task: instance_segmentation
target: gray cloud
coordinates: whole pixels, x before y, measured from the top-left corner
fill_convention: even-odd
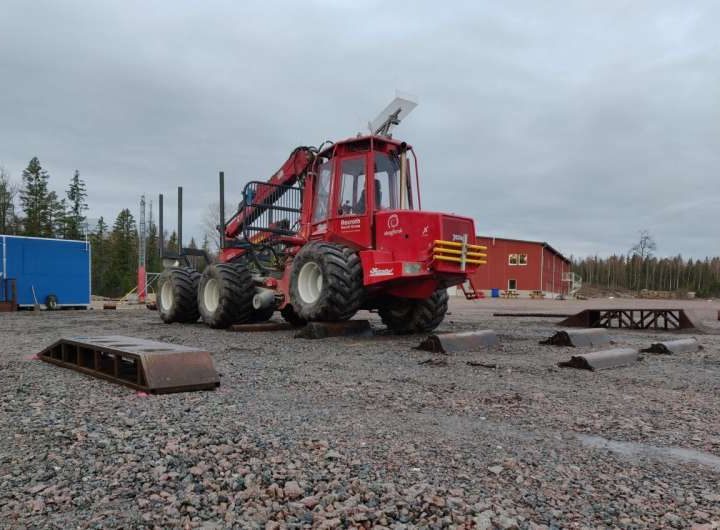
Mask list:
[[[6,0],[0,10],[0,160],[17,179],[30,157],[39,156],[60,190],[77,166],[88,182],[92,215],[113,219],[122,206],[136,209],[140,194],[167,193],[167,218],[174,218],[174,186],[185,186],[186,233],[201,236],[200,220],[208,205],[216,200],[216,171],[224,168],[236,197],[245,179],[271,176],[294,146],[354,135],[400,89],[419,95],[420,106],[396,132],[415,146],[420,159],[424,207],[474,216],[479,233],[545,240],[567,253],[578,255],[627,251],[642,227],[656,235],[659,253],[699,256],[717,253],[718,170],[720,166],[720,70],[716,31],[720,8],[715,2],[476,2],[443,7],[436,3],[241,2],[26,2]]]

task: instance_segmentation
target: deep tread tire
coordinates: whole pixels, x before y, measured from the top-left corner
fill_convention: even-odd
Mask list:
[[[350,319],[361,306],[364,296],[363,278],[361,262],[357,253],[348,247],[330,243],[318,242],[308,244],[300,250],[292,261],[291,286],[290,292],[291,304],[297,316],[306,321],[341,321]],[[313,261],[319,267],[322,277],[322,285],[317,300],[309,303],[300,296],[298,281],[303,266]]]
[[[233,324],[250,322],[254,312],[252,302],[255,290],[251,273],[243,263],[223,263],[221,264],[211,264],[204,270],[197,293],[197,304],[203,321],[211,328],[226,328]],[[213,307],[207,307],[206,302],[205,290],[212,279],[212,286],[217,289],[217,304]]]
[[[281,311],[281,315],[285,321],[292,325],[292,326],[301,327],[307,324],[307,321],[301,318],[295,311],[291,304],[287,304]]]
[[[174,267],[163,270],[158,281],[157,298],[157,308],[163,321],[168,324],[175,322],[187,323],[196,322],[199,317],[197,301],[197,291],[201,275],[195,269]],[[169,305],[163,305],[163,289],[166,284],[169,284],[172,301]]]
[[[256,323],[265,322],[269,320],[273,316],[275,309],[272,307],[260,310],[254,310],[251,317],[250,322]]]
[[[428,299],[418,299],[394,298],[390,299],[380,307],[378,312],[384,324],[395,333],[403,334],[429,332],[436,328],[443,320],[448,308],[448,295],[446,289],[437,289]]]

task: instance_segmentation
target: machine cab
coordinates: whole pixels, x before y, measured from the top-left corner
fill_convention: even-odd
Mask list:
[[[315,169],[314,186],[309,190],[312,203],[309,238],[328,240],[348,245],[357,249],[372,248],[375,244],[373,227],[376,213],[393,210],[419,210],[420,204],[417,174],[417,162],[411,147],[406,144],[384,137],[368,136],[351,139],[338,143],[320,153]]]

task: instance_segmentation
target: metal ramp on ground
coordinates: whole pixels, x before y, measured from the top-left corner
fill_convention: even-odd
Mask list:
[[[104,379],[150,393],[168,393],[197,390],[208,390],[216,388],[220,383],[210,353],[203,350],[172,344],[122,336],[84,336],[60,339],[37,355],[40,360],[92,376]]]

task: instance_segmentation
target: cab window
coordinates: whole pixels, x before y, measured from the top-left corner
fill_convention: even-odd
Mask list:
[[[366,209],[366,163],[364,155],[363,157],[343,160],[341,164],[341,192],[338,210],[340,215],[359,214],[365,213]]]
[[[411,180],[410,164],[406,162],[404,176],[401,171],[401,157],[397,155],[381,153],[375,153],[374,189],[375,197],[375,208],[379,210],[390,209],[413,209],[411,187]]]
[[[332,159],[325,162],[318,167],[316,182],[313,214],[312,218],[312,222],[319,222],[327,219],[328,213],[330,194],[330,188],[332,169]]]

